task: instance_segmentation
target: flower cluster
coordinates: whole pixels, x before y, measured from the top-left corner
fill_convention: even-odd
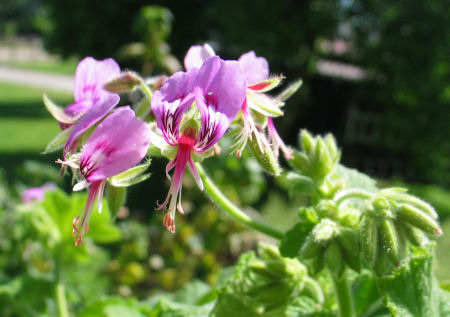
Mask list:
[[[288,160],[292,158],[292,152],[283,142],[276,131],[272,118],[284,114],[281,110],[285,100],[300,87],[301,81],[296,82],[278,96],[270,96],[265,93],[280,84],[283,76],[270,76],[267,59],[256,56],[254,52],[248,52],[235,61],[223,60],[207,45],[194,46],[189,49],[184,60],[186,71],[177,72],[168,78],[163,76],[149,85],[135,73],[122,71],[113,59],[98,61],[90,57],[83,59],[76,70],[74,90],[74,103],[64,108],[57,106],[44,95],[44,102],[48,110],[58,121],[62,131],[49,145],[48,151],[63,147],[63,158],[57,162],[72,169],[75,181],[74,190],[89,188],[89,194],[84,210],[73,222],[73,233],[76,245],[81,244],[83,235],[89,231],[89,219],[96,202],[100,212],[105,186],[118,186],[113,180],[125,174],[136,176],[146,168],[138,168],[139,172],[131,172],[155,147],[170,160],[166,167],[167,177],[172,180],[167,198],[156,208],[166,212],[163,223],[169,231],[175,232],[175,212],[184,213],[181,203],[182,181],[187,166],[201,191],[203,184],[195,163],[220,150],[218,143],[230,127],[239,129],[233,149],[239,158],[246,145],[250,144],[255,156],[265,162],[265,156],[270,157],[274,167],[265,168],[274,175],[279,173],[277,160],[280,149]],[[134,89],[142,89],[150,108],[145,112],[129,106],[116,107],[121,99],[118,93]],[[146,178],[137,176],[136,181],[130,181],[119,186],[128,186]]]

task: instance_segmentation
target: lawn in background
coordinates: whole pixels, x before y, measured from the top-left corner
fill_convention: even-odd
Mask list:
[[[74,75],[77,65],[79,61],[74,59],[69,59],[67,60],[61,60],[39,61],[14,61],[1,63],[1,65],[21,69],[39,71],[55,73],[61,74]]]
[[[33,160],[50,163],[55,161],[55,155],[45,155],[39,154],[44,150],[46,146],[60,130],[58,124],[45,109],[42,100],[43,89],[37,88],[31,88],[27,86],[0,82],[0,168],[4,170],[10,180],[14,179],[16,171],[26,160]],[[73,101],[71,94],[48,90],[44,92],[53,100],[60,105],[67,105]]]

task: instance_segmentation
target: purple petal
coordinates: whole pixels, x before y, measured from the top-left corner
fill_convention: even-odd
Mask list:
[[[87,181],[92,183],[118,174],[134,166],[138,163],[145,157],[150,141],[150,130],[147,124],[143,121],[135,117],[134,112],[128,107],[123,107],[118,109],[99,124],[86,143],[81,156],[80,170]]]
[[[242,55],[238,60],[245,74],[248,84],[253,84],[264,80],[269,77],[269,67],[268,63],[266,59],[262,57],[257,57],[253,51],[251,51]]]
[[[244,101],[246,92],[246,82],[245,77],[238,62],[234,61],[225,61],[220,69],[210,83],[209,88],[205,91],[207,101],[211,99],[211,104],[209,101],[207,106],[215,106],[217,112],[220,112],[224,114],[232,121],[240,109]]]
[[[205,61],[209,58],[216,55],[213,49],[207,44],[203,44],[205,45],[200,46],[202,45],[191,46],[186,55],[184,59],[185,70],[189,70],[193,68],[200,68]]]
[[[199,87],[195,88],[195,98],[202,117],[202,126],[196,141],[195,148],[196,152],[202,152],[207,150],[217,143],[224,134],[241,107],[245,99],[246,87],[246,81],[242,70],[238,62],[234,61],[222,61],[216,57],[212,57],[203,65],[198,74]]]
[[[194,100],[192,92],[194,83],[198,70],[195,68],[188,72],[178,72],[171,76],[159,91],[156,91],[153,96],[151,103],[152,111],[156,118],[158,127],[162,132],[162,134],[167,143],[172,145],[176,145],[179,134],[179,125],[183,115],[189,108]]]
[[[100,99],[96,104],[92,106],[91,110],[86,113],[75,126],[67,141],[66,142],[64,150],[64,158],[68,152],[72,153],[75,152],[78,140],[82,133],[105,117],[109,111],[110,111],[119,103],[120,97],[116,94],[106,94],[100,98]]]
[[[75,76],[74,89],[74,98],[76,102],[84,100],[94,100],[109,92],[103,89],[103,85],[109,80],[119,75],[120,73],[120,67],[114,60],[110,58],[100,61],[98,61],[91,57],[85,57],[78,65]]]
[[[64,109],[64,113],[65,113],[70,116],[75,117],[83,114],[90,110],[90,109],[93,105],[93,101],[89,99],[88,100],[84,100],[77,102],[74,103],[68,106]]]

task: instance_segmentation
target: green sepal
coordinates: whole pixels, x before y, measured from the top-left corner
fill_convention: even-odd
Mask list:
[[[113,186],[118,187],[127,187],[136,184],[145,180],[149,178],[151,174],[150,173],[144,174],[145,170],[150,166],[152,160],[148,160],[146,163],[136,166],[125,171],[108,179],[109,183]]]
[[[121,208],[125,203],[126,199],[126,187],[115,187],[110,184],[107,186],[107,190],[106,193],[108,206],[113,220],[116,218],[118,213]]]
[[[359,273],[361,271],[360,250],[360,240],[357,232],[349,229],[342,229],[339,236],[337,238],[342,250],[344,259],[351,269]]]
[[[292,83],[278,95],[277,94],[276,99],[283,101],[287,100],[289,98],[301,87],[303,83],[302,79],[300,79]]]
[[[58,106],[52,101],[44,94],[43,95],[43,101],[46,108],[54,118],[58,121],[62,123],[69,124],[73,124],[77,122],[79,118],[79,116],[74,117],[70,116],[65,113],[63,108]]]
[[[309,270],[312,275],[315,275],[321,272],[325,266],[324,249],[323,247],[321,250],[322,252],[317,254],[314,258],[311,259],[309,263]]]
[[[276,87],[280,84],[284,77],[282,76],[275,76],[250,85],[247,88],[260,93],[266,92],[271,90]]]
[[[322,253],[324,246],[322,243],[316,241],[313,232],[312,232],[306,237],[305,241],[300,250],[300,257],[302,260],[305,259],[309,259],[317,256]]]
[[[73,126],[68,128],[61,131],[57,136],[53,138],[42,153],[42,154],[46,154],[59,150],[63,148],[65,144],[73,129]]]
[[[345,269],[344,259],[343,258],[343,254],[338,242],[334,240],[329,243],[325,253],[325,261],[326,265],[330,270],[334,274],[339,277],[342,276],[343,273]]]
[[[284,103],[276,99],[270,97],[264,94],[248,90],[247,89],[246,99],[247,97],[247,103],[250,108],[255,111],[266,116],[273,117],[277,117],[283,115],[283,110],[282,112],[280,108]]]

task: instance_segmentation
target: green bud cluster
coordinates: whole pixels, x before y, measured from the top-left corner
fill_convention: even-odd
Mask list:
[[[284,315],[284,311],[291,300],[299,296],[307,296],[311,298],[319,304],[323,303],[324,298],[319,284],[307,276],[307,268],[296,259],[286,258],[282,257],[275,246],[267,244],[259,244],[259,258],[252,252],[241,257],[234,274],[223,290],[219,298],[219,307],[221,300],[233,296],[234,300],[238,300],[262,315],[279,316]]]
[[[330,133],[323,137],[319,136],[313,137],[307,130],[302,130],[299,135],[299,145],[303,151],[294,150],[293,157],[289,162],[295,171],[288,174],[288,181],[296,185],[299,191],[312,192],[318,197],[331,197],[345,185],[340,177],[333,173],[339,161],[341,153],[338,149],[335,139]]]
[[[306,238],[304,243],[300,249],[299,255],[302,260],[309,260],[310,269],[313,274],[320,272],[325,266],[334,274],[339,277],[344,273],[346,266],[360,273],[361,268],[360,255],[360,245],[358,232],[352,228],[344,226],[338,222],[324,217],[320,222],[315,225],[313,229]]]
[[[361,244],[364,257],[370,266],[372,266],[379,275],[383,275],[396,267],[400,266],[402,261],[408,257],[409,251],[409,244],[420,247],[422,247],[429,242],[428,236],[438,236],[443,233],[437,221],[437,213],[429,204],[417,198],[406,193],[405,190],[396,188],[389,188],[381,190],[370,199],[366,201],[366,206],[361,223]]]

